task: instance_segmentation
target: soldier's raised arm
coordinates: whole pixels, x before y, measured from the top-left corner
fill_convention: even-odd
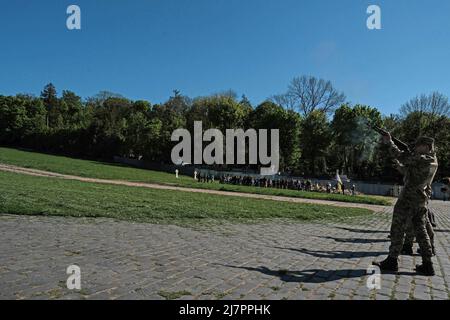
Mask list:
[[[404,164],[399,161],[400,160],[395,159],[394,162],[394,166],[396,170],[400,172],[400,174],[405,175],[406,173],[406,169]]]
[[[389,146],[389,151],[392,156],[397,159],[401,159],[408,155],[407,154],[405,151],[400,150],[397,146],[393,141],[390,133],[386,131],[383,135],[382,138],[383,143]]]

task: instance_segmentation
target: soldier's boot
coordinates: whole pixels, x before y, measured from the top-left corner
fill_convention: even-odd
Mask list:
[[[412,256],[414,254],[413,251],[413,247],[410,245],[404,244],[401,253],[403,255],[407,255]]]
[[[393,272],[397,272],[398,270],[398,259],[388,256],[385,260],[379,262],[373,261],[372,264],[379,267],[381,271]]]
[[[416,272],[426,276],[433,276],[435,275],[435,271],[433,265],[434,264],[430,261],[423,261],[422,265],[416,265]]]

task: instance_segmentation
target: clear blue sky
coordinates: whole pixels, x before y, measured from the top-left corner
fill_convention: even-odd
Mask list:
[[[245,93],[255,105],[272,95],[283,92],[293,76],[307,74],[331,80],[336,88],[345,92],[350,102],[367,104],[380,108],[384,114],[396,113],[400,105],[415,95],[436,90],[450,96],[450,0],[398,0],[392,1],[338,0],[71,0],[15,0],[2,2],[0,6],[0,94],[32,93],[38,95],[45,83],[54,82],[59,92],[68,88],[85,98],[103,89],[120,93],[132,99],[145,99],[155,103],[164,102],[175,88],[192,97],[233,89],[240,95]],[[382,31],[371,31],[366,28],[366,9],[369,4],[379,4],[382,10]],[[66,7],[71,4],[80,5],[82,13],[82,31],[70,31],[66,29]]]

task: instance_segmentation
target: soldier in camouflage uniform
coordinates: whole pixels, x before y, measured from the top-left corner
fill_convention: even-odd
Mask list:
[[[440,181],[446,185],[441,189],[442,190],[440,191],[444,193],[444,201],[445,199],[445,194],[448,194],[450,198],[450,177],[447,177],[441,180],[443,181]]]
[[[413,247],[415,236],[414,231],[414,227],[411,219],[407,219],[409,220],[407,225],[405,238],[403,247],[401,253],[405,255],[413,255]],[[434,231],[433,226],[431,222],[430,216],[432,213],[429,208],[427,211],[426,229],[431,243],[433,255],[435,255],[434,240]],[[395,164],[396,169],[405,177],[407,172],[405,166],[396,159]],[[431,195],[431,189],[432,191],[431,184],[427,188],[426,192]]]
[[[373,262],[373,264],[379,266],[382,271],[398,271],[398,257],[402,250],[405,237],[405,233],[409,223],[413,226],[417,241],[421,250],[423,264],[416,266],[416,272],[428,275],[434,275],[434,270],[432,262],[432,247],[426,227],[427,215],[427,209],[426,205],[430,195],[430,191],[429,187],[433,180],[437,170],[438,164],[434,148],[434,139],[426,137],[420,137],[416,142],[414,151],[410,153],[402,151],[395,145],[389,133],[387,133],[383,138],[384,143],[389,144],[392,155],[404,165],[405,175],[404,179],[405,185],[394,208],[391,230],[391,244],[389,250],[389,256],[384,260],[380,262]]]
[[[442,179],[442,183],[446,184],[448,188],[449,186],[450,186],[450,177],[445,177],[447,178]],[[450,191],[450,190],[447,188],[445,188],[447,193],[448,192]]]

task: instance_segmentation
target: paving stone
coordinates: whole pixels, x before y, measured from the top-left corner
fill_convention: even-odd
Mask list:
[[[279,220],[253,224],[215,224],[200,228],[125,222],[101,218],[96,219],[86,218],[0,215],[0,299],[166,299],[162,297],[184,299],[332,299],[336,300],[403,299],[449,300],[450,280],[450,202],[431,201],[437,219],[436,246],[438,256],[434,258],[437,276],[433,277],[415,276],[414,267],[421,257],[400,257],[400,275],[382,275],[382,288],[375,292],[367,288],[367,269],[373,260],[383,260],[390,244],[387,238],[392,211],[392,207],[368,217],[347,222],[319,223],[302,223]],[[73,264],[80,266],[82,290],[76,292],[66,289],[67,267]]]

